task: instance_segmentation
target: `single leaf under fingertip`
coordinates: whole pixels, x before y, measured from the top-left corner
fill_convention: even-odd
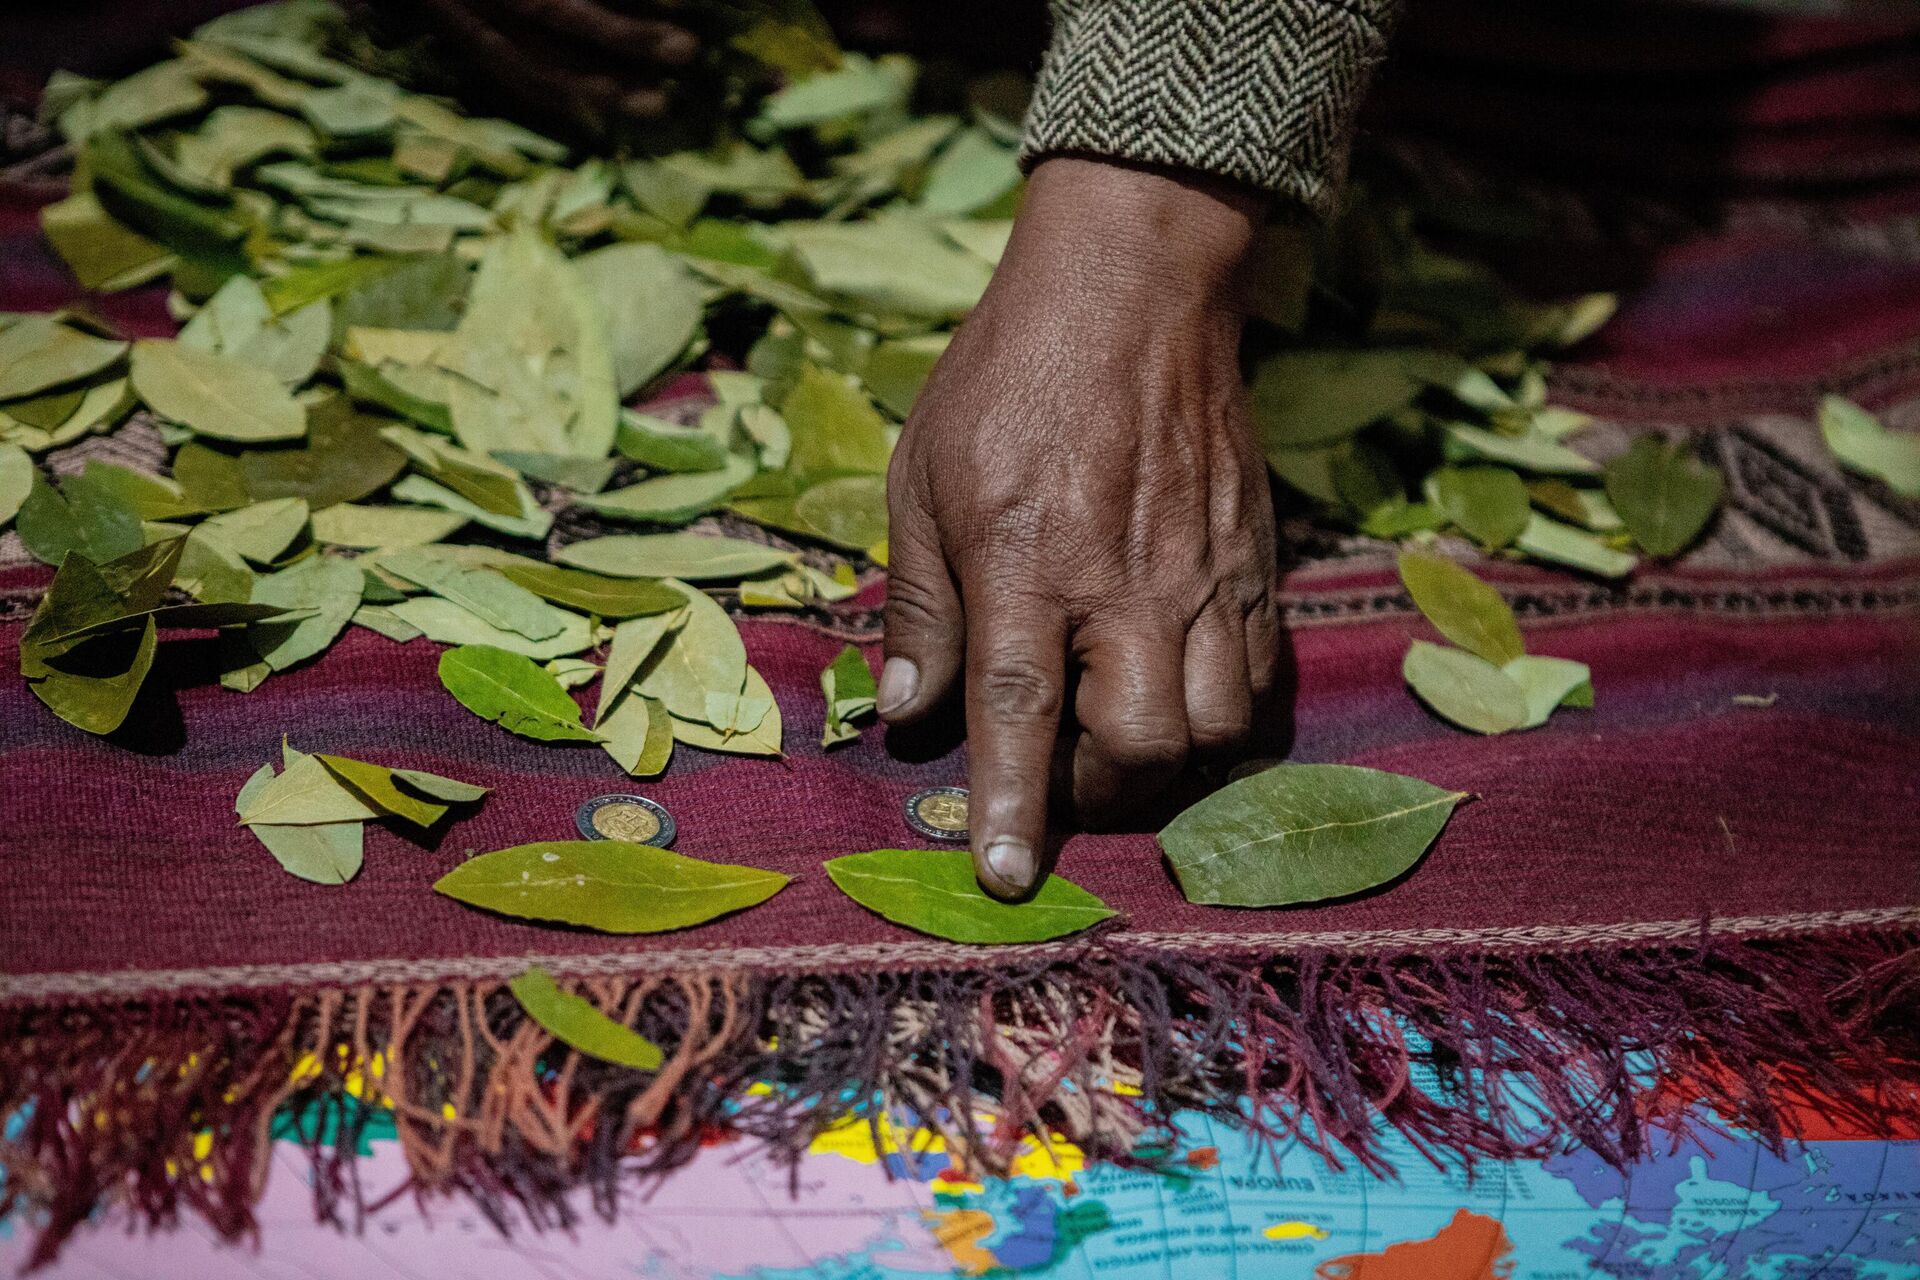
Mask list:
[[[971,854],[963,849],[931,850],[881,849],[834,858],[824,864],[831,879],[848,897],[898,925],[950,941],[981,944],[1041,942],[1081,932],[1118,915],[1096,896],[1058,875],[1048,875],[1030,899],[1010,904],[989,896],[978,884]]]

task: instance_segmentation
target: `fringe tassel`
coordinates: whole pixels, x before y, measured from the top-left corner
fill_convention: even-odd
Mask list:
[[[376,1206],[356,1177],[354,1150],[371,1119],[390,1114],[419,1192],[464,1192],[503,1230],[568,1224],[567,1190],[587,1185],[599,1212],[612,1214],[616,1180],[664,1176],[723,1131],[754,1137],[791,1162],[832,1125],[906,1115],[945,1139],[951,1159],[977,1173],[1003,1171],[1026,1135],[1074,1141],[1093,1158],[1124,1160],[1177,1111],[1195,1109],[1390,1175],[1380,1141],[1384,1121],[1433,1162],[1538,1156],[1575,1142],[1623,1165],[1699,1115],[1647,1088],[1649,1078],[1681,1080],[1718,1115],[1778,1142],[1795,1104],[1868,1128],[1920,1123],[1920,931],[1908,929],[1659,948],[1384,956],[1311,953],[1271,959],[1181,956],[1094,946],[1073,963],[981,971],[868,972],[792,977],[724,973],[578,981],[573,989],[672,1052],[657,1073],[598,1063],[555,1044],[498,983],[185,997],[114,1005],[0,1010],[0,1215],[24,1207],[42,1227],[33,1264],[50,1262],[72,1230],[105,1203],[160,1227],[192,1212],[230,1239],[251,1234],[275,1124],[295,1123],[311,1157],[317,1214],[351,1230]]]

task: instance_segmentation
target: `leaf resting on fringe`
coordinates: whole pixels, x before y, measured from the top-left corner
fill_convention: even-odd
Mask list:
[[[665,1059],[658,1045],[606,1015],[586,999],[560,990],[549,972],[536,966],[512,979],[507,985],[528,1015],[556,1039],[579,1052],[604,1061],[645,1070],[656,1070]]]

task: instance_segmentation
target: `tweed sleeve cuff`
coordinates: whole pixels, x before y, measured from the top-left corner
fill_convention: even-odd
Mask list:
[[[1344,173],[1354,117],[1371,71],[1382,55],[1399,0],[1054,0],[1054,30],[1027,120],[1022,162],[1029,167],[1050,153],[1081,153],[1190,168],[1252,184],[1323,215],[1330,210]]]

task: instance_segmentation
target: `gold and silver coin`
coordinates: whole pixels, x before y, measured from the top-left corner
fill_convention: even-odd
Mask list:
[[[670,847],[677,833],[675,821],[664,807],[642,796],[630,794],[610,794],[595,797],[582,804],[577,813],[577,826],[583,838],[613,840]]]
[[[968,789],[956,786],[945,786],[924,789],[913,794],[905,802],[904,811],[905,821],[916,831],[932,839],[944,841],[963,842],[968,841]]]

